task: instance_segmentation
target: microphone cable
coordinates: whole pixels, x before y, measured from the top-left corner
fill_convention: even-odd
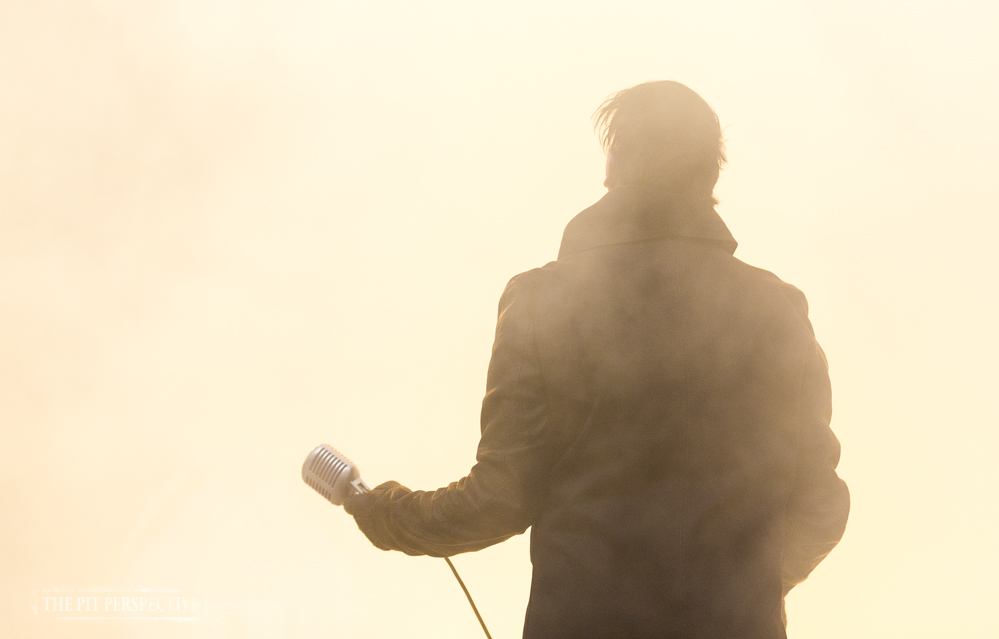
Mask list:
[[[471,606],[476,617],[488,639],[492,639],[484,621],[479,612],[468,590],[449,557],[444,557],[444,558],[461,587]]]

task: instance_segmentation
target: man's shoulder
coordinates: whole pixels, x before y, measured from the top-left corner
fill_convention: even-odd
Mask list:
[[[550,267],[556,263],[552,262],[548,264],[516,274],[507,282],[502,295],[500,305],[504,307],[504,301],[508,302],[514,298],[532,297],[547,285],[550,279]]]
[[[808,303],[805,294],[797,287],[785,281],[771,271],[748,264],[733,257],[732,259],[739,263],[740,268],[744,270],[745,276],[752,279],[760,285],[779,291],[783,298],[806,323],[808,322]]]
[[[504,291],[504,295],[515,295],[519,297],[534,297],[538,295],[544,297],[551,294],[566,278],[573,269],[563,260],[555,260],[543,265],[514,275],[508,282]]]

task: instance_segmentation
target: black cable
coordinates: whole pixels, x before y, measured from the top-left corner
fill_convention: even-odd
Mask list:
[[[488,639],[492,639],[492,638],[469,592],[458,573],[453,564],[448,557],[444,557],[444,558],[458,582],[467,598],[487,638]]]

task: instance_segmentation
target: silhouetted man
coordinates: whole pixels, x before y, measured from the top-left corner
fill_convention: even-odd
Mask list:
[[[830,429],[831,399],[825,358],[813,335],[803,294],[774,275],[733,258],[736,242],[714,209],[713,188],[725,159],[719,122],[713,110],[691,89],[674,82],[650,82],[620,92],[604,102],[596,117],[607,156],[607,195],[567,224],[557,261],[513,277],[502,296],[481,421],[477,461],[466,478],[433,492],[412,491],[391,481],[344,504],[374,545],[415,555],[447,556],[485,548],[531,528],[532,589],[524,627],[524,638],[579,638],[776,639],[785,637],[781,603],[789,589],[803,580],[842,537],[849,508],[848,489],[835,473],[840,445]]]

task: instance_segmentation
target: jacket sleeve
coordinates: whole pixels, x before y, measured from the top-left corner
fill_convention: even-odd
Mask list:
[[[376,547],[386,550],[398,550],[411,555],[447,556],[481,549],[523,532],[531,525],[537,502],[539,480],[546,474],[552,460],[544,387],[534,345],[534,334],[529,305],[515,277],[506,288],[500,302],[499,315],[481,415],[481,437],[474,465],[467,476],[435,491],[413,491],[393,481],[380,485],[370,493],[349,498],[344,505],[362,531]]]
[[[799,422],[798,458],[794,484],[785,519],[785,540],[782,576],[784,594],[803,581],[837,544],[844,533],[850,506],[849,492],[845,483],[837,476],[836,469],[840,455],[840,444],[830,428],[831,410],[831,393],[826,358],[817,343],[807,357],[803,374]]]

